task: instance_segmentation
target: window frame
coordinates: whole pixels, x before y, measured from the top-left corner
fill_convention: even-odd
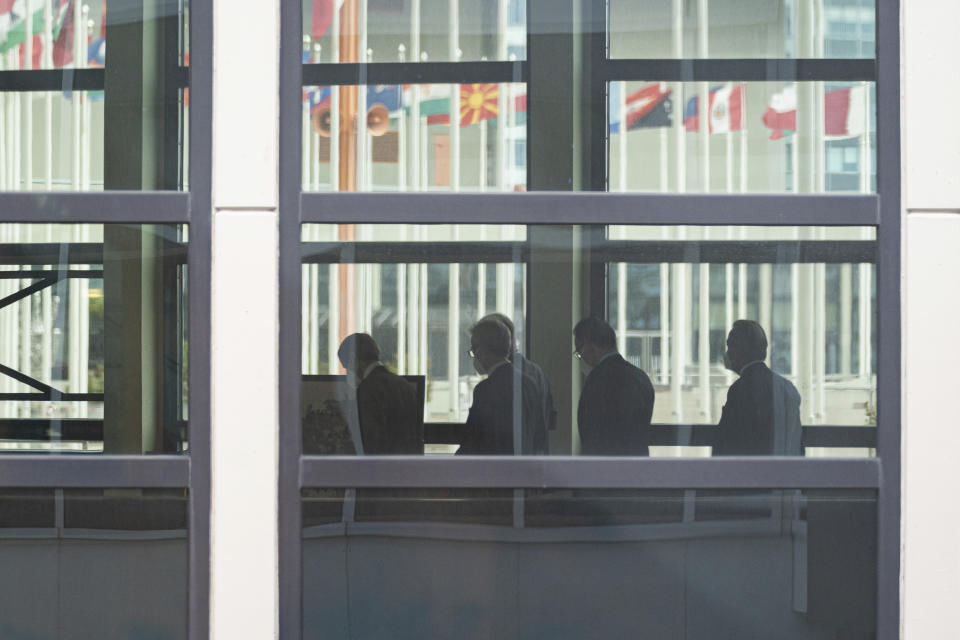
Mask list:
[[[210,353],[201,347],[210,343],[211,200],[213,48],[213,3],[209,0],[192,0],[189,12],[190,65],[179,69],[170,80],[190,88],[189,191],[113,191],[90,192],[0,191],[0,223],[123,224],[189,224],[188,273],[189,337],[195,346],[189,350],[189,452],[182,455],[103,455],[90,457],[0,454],[0,486],[10,488],[186,488],[188,492],[188,514],[187,637],[192,640],[209,638],[210,432]],[[68,86],[78,90],[103,90],[105,69],[64,69],[44,70],[9,70],[0,72],[0,91],[61,91]]]
[[[284,3],[281,12],[280,111],[280,295],[279,394],[280,446],[279,508],[280,638],[301,638],[301,488],[407,487],[724,488],[861,488],[878,490],[877,637],[888,640],[900,637],[901,324],[900,27],[900,0],[876,0],[876,59],[672,60],[607,60],[605,47],[589,46],[591,73],[597,80],[586,89],[594,105],[600,100],[606,110],[606,81],[636,79],[670,81],[789,80],[876,80],[877,193],[864,195],[804,194],[767,195],[635,194],[600,192],[544,192],[480,194],[438,193],[304,193],[300,184],[301,89],[304,84],[335,84],[332,79],[350,82],[450,82],[463,79],[464,68],[479,74],[504,63],[408,63],[398,76],[389,75],[398,65],[376,64],[341,70],[339,65],[308,65],[301,76],[301,3]],[[467,220],[481,224],[631,224],[802,226],[875,226],[877,230],[877,457],[869,459],[750,458],[674,459],[562,457],[539,458],[465,457],[450,460],[405,456],[359,457],[302,455],[300,433],[301,223],[455,223]],[[573,17],[574,6],[582,5],[582,24],[602,27],[581,35],[584,42],[606,34],[605,0],[555,0],[548,5],[556,12]],[[528,59],[522,63],[530,97],[537,89],[538,63],[528,45]],[[583,156],[596,166],[607,167],[606,146],[586,144]],[[527,0],[528,35],[533,33],[545,0]],[[528,134],[528,182],[538,140],[531,127]],[[606,122],[591,122],[587,137],[606,139]],[[593,175],[584,179],[585,188],[606,189],[605,180]],[[537,111],[532,97],[527,110]],[[528,127],[537,120],[528,114]]]

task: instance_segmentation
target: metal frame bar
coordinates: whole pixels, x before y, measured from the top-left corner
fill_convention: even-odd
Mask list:
[[[815,488],[876,488],[879,494],[878,637],[889,640],[899,636],[900,416],[900,247],[899,0],[877,0],[877,60],[606,60],[591,67],[608,80],[719,81],[730,80],[877,81],[878,195],[685,195],[582,193],[468,194],[400,193],[299,193],[301,87],[305,84],[333,84],[332,80],[361,81],[362,68],[342,72],[324,68],[301,75],[301,18],[299,3],[284,3],[281,8],[280,253],[280,470],[279,493],[280,594],[280,638],[301,638],[300,487],[458,487]],[[876,254],[878,261],[879,349],[877,459],[717,458],[711,459],[540,458],[470,457],[443,459],[417,457],[301,457],[299,417],[300,301],[300,224],[308,222],[351,223],[451,223],[463,221],[486,224],[632,224],[800,226],[879,226]],[[388,83],[401,81],[396,75],[381,78]],[[367,73],[362,82],[375,82]],[[425,82],[426,72],[414,81]]]
[[[102,91],[105,87],[105,68],[65,68],[59,69],[25,70],[8,70],[0,71],[0,92],[52,92],[75,91]],[[189,68],[179,67],[169,71],[168,82],[176,87],[185,88],[189,86]]]
[[[344,63],[315,63],[302,65],[302,86],[331,85],[368,85],[405,83],[410,84],[440,84],[470,82],[501,83],[518,83],[527,81],[529,70],[526,61],[509,61],[497,62],[482,61],[476,62]]]
[[[839,226],[877,225],[880,220],[880,198],[873,195],[728,195],[634,194],[591,192],[562,193],[544,192],[509,193],[332,193],[303,193],[300,197],[303,223],[448,223],[454,220],[468,220],[472,224],[630,224],[663,225]]]
[[[591,246],[590,262],[608,263],[625,262],[640,264],[686,263],[727,264],[731,263],[760,264],[822,263],[829,264],[872,263],[876,261],[876,241],[840,240],[672,241],[616,241],[603,239]],[[303,264],[386,264],[509,263],[524,262],[529,259],[530,247],[527,241],[430,242],[384,241],[380,242],[302,242],[301,249]]]
[[[181,223],[185,224],[191,222],[192,199],[197,195],[183,192],[95,192],[74,193],[33,191],[29,192],[0,192],[0,223],[14,222],[27,223]],[[196,111],[196,101],[194,96],[192,110]]]
[[[876,81],[877,69],[874,59],[632,59],[608,59],[603,66],[602,77],[608,81],[636,80],[681,82],[768,81]]]
[[[305,456],[299,464],[301,487],[334,488],[430,487],[451,488],[747,488],[876,488],[881,486],[880,462],[875,459],[817,459],[742,457],[685,459],[666,458],[534,457],[460,456],[453,458],[402,456],[353,457],[347,456]]]
[[[901,234],[900,51],[900,0],[877,0],[876,41],[878,80],[876,91],[877,119],[877,184],[881,205],[881,223],[878,230],[879,260],[877,274],[877,379],[878,455],[883,461],[878,509],[878,639],[893,640],[900,637],[901,437],[901,381],[902,377],[901,334]]]
[[[301,120],[303,75],[302,68],[302,19],[301,2],[281,2],[279,81],[279,248],[279,364],[278,541],[279,609],[278,614],[278,637],[284,640],[300,640],[302,627],[301,512],[299,466],[302,444],[300,427],[301,255],[301,182]]]
[[[181,488],[189,486],[191,473],[190,461],[182,456],[117,456],[63,455],[57,456],[15,454],[4,457],[0,469],[0,486],[22,488]]]

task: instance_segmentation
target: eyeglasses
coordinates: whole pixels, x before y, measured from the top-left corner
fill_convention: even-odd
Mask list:
[[[580,351],[578,350],[574,350],[572,353],[572,355],[578,359],[582,359],[582,355]]]
[[[472,348],[468,348],[467,351],[467,355],[472,358],[474,358],[477,356]]]

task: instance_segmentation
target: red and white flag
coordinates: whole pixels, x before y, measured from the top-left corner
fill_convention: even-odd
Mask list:
[[[746,100],[744,84],[735,85],[725,84],[711,91],[709,98],[710,104],[709,121],[710,133],[727,133],[744,129],[744,120]]]
[[[827,92],[825,96],[825,136],[829,138],[838,139],[861,136],[866,132],[866,103],[867,95],[866,88],[861,85],[848,88]]]

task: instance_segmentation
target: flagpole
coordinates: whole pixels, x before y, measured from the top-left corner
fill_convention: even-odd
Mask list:
[[[672,356],[667,374],[670,378],[671,398],[673,403],[672,420],[677,423],[682,423],[684,419],[682,382],[685,376],[685,369],[687,356],[686,351],[687,312],[685,290],[690,277],[686,264],[677,263],[672,266],[672,309],[673,313]],[[674,85],[681,116],[674,119],[673,127],[676,144],[676,193],[686,192],[686,151],[685,128],[682,115],[685,102],[683,92],[684,83],[679,82]],[[684,0],[672,0],[673,58],[683,59],[683,14]],[[676,232],[677,240],[684,241],[686,234],[684,227],[677,227]]]
[[[872,266],[868,263],[863,263],[858,266],[859,284],[859,332],[858,341],[859,363],[859,375],[863,380],[867,380],[871,374],[871,327],[872,323],[871,308]],[[861,137],[860,153],[861,157],[861,193],[869,193],[871,189],[871,156],[870,151],[871,95],[869,83],[864,83],[864,132]],[[872,229],[864,228],[861,232],[862,239],[870,239]]]
[[[397,314],[397,373],[404,376],[407,372],[407,281],[410,264],[396,264],[397,298],[396,304]],[[408,116],[404,99],[405,95],[404,84],[398,86],[400,106],[398,124],[398,191],[403,192],[407,191],[407,154],[406,133]],[[406,46],[402,43],[398,47],[398,61],[402,64],[405,60]],[[407,225],[401,225],[399,233],[401,241],[405,241],[407,237]]]
[[[619,92],[617,98],[617,104],[619,123],[619,168],[619,191],[623,192],[627,191],[627,129],[626,103],[627,91],[627,85],[625,80],[619,83]]]
[[[34,144],[33,125],[33,92],[21,93],[22,103],[26,107],[23,119],[24,151],[24,190],[33,190],[33,148]],[[33,70],[33,51],[34,47],[33,26],[33,7],[29,0],[26,0],[24,5],[26,9],[24,47],[25,53],[22,67],[27,70]]]
[[[699,294],[699,320],[698,343],[699,381],[701,400],[700,417],[703,422],[711,422],[710,353],[709,333],[710,329],[710,264],[701,262],[700,267]],[[703,82],[701,86],[700,102],[698,111],[700,130],[701,149],[703,173],[702,189],[705,194],[710,191],[711,158],[710,153],[710,99],[709,83]],[[709,58],[708,41],[708,0],[698,0],[698,34],[700,57],[704,59]],[[703,227],[703,240],[709,239],[709,227]]]
[[[659,266],[660,286],[660,341],[659,376],[660,384],[669,384],[669,337],[670,281],[669,264],[662,262]],[[660,192],[665,193],[669,192],[668,127],[659,127],[660,173]],[[661,233],[664,241],[669,240],[669,227],[663,226]],[[662,82],[660,88],[661,92],[666,91],[666,86]],[[673,119],[678,119],[674,108]]]

